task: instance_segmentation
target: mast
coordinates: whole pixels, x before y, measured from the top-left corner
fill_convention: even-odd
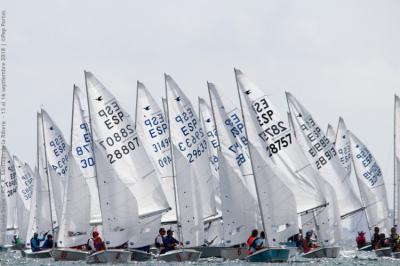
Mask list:
[[[137,113],[138,103],[138,95],[139,85],[139,81],[137,81],[137,86],[136,95],[135,110],[135,119],[134,123],[135,123],[134,125],[136,131],[137,123],[137,115],[138,111]]]
[[[265,233],[265,237],[266,247],[269,247],[268,235],[266,232],[266,224],[264,220],[264,218],[262,206],[260,199],[259,193],[259,188],[257,184],[257,180],[255,176],[254,166],[253,164],[251,152],[251,143],[249,140],[246,123],[243,111],[243,107],[240,90],[235,69],[234,70],[235,78],[237,90],[239,98],[240,105],[241,111],[241,115],[244,123],[245,134],[248,141],[248,148],[250,161],[251,167],[253,174],[253,178],[255,183],[257,198],[258,205],[259,207],[262,224],[264,233]]]
[[[170,141],[170,146],[171,164],[173,181],[174,193],[174,197],[176,212],[177,227],[178,235],[180,239],[180,242],[184,243],[183,236],[181,229],[180,219],[179,212],[180,214],[178,203],[178,199],[176,182],[175,163],[173,153],[173,146],[171,134],[171,127],[169,113],[168,95],[167,82],[166,80],[167,74],[164,73],[165,92],[166,98],[166,111],[165,109],[168,124],[168,128]]]
[[[398,184],[397,183],[397,167],[398,169],[397,162],[396,154],[397,150],[396,132],[397,126],[396,120],[398,113],[397,115],[396,109],[396,105],[397,95],[395,95],[394,100],[394,136],[393,134],[394,141],[394,154],[393,158],[394,168],[393,176],[394,174],[393,191],[393,205],[394,211],[393,220],[393,224],[394,226],[397,225],[397,215],[399,215],[397,211],[397,207],[398,203],[396,199],[397,195],[398,196],[396,192]]]
[[[52,234],[54,237],[55,233],[53,217],[51,199],[50,185],[49,174],[49,165],[47,159],[46,141],[44,128],[43,113],[44,112],[41,112],[42,128],[43,141],[44,147],[45,158],[46,168],[45,166],[46,172],[48,191],[48,195],[50,211],[50,217],[52,230]],[[55,248],[53,243],[53,249]]]
[[[97,174],[97,164],[95,156],[94,135],[93,137],[92,123],[90,105],[89,100],[89,96],[87,82],[87,78],[86,71],[84,71],[85,81],[86,92],[87,100],[88,111],[89,119],[90,134],[91,140],[91,145],[93,156],[94,162],[94,170],[96,183],[97,189],[98,197],[100,200],[100,194],[98,181]],[[102,214],[101,206],[101,202],[99,205],[100,209],[100,213]]]

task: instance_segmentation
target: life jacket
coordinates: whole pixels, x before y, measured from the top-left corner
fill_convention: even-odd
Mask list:
[[[96,252],[97,251],[105,250],[105,246],[104,243],[100,237],[99,236],[95,238],[93,238],[93,244],[95,248]]]
[[[359,235],[356,239],[357,244],[358,248],[359,248],[363,247],[366,243],[366,241],[365,236],[363,236]]]
[[[254,242],[256,238],[257,237],[250,236],[247,241],[248,249],[247,254],[250,255],[251,253],[251,249]]]

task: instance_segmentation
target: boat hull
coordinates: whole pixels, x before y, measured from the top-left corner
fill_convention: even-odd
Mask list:
[[[368,244],[370,245],[367,245],[357,250],[360,251],[372,251],[373,250],[372,245]]]
[[[392,255],[393,258],[400,259],[400,252],[393,252]]]
[[[236,248],[232,247],[228,247],[221,250],[221,257],[225,260],[235,260],[240,259],[238,260],[243,260],[246,258],[247,254],[247,247],[240,247]]]
[[[23,257],[30,258],[50,258],[51,256],[51,251],[53,250],[49,249],[38,251],[33,252],[29,249],[25,249],[27,250],[21,250],[21,254]]]
[[[375,252],[376,256],[379,257],[391,257],[392,251],[390,247],[384,247],[386,248],[376,249]]]
[[[164,254],[160,254],[160,255],[155,258],[160,261],[173,262],[193,261],[198,261],[201,255],[201,252],[193,249],[180,249],[176,250],[170,251]]]
[[[119,249],[109,249],[107,250],[99,251],[92,254],[87,257],[86,261],[88,264],[101,263],[108,263],[112,264],[123,263],[127,263],[130,259],[131,255],[130,251]]]
[[[246,257],[246,261],[251,262],[284,262],[288,261],[289,257],[290,250],[287,248],[282,248],[278,247],[276,248],[265,248],[257,251],[250,255]]]
[[[311,250],[310,252],[309,252],[302,255],[303,258],[336,258],[339,256],[340,248],[341,247],[322,247]]]
[[[53,257],[55,261],[78,261],[87,259],[88,253],[89,252],[76,249],[68,248],[56,248],[58,249],[54,249],[51,253],[52,258]]]
[[[129,251],[131,252],[131,260],[134,261],[148,261],[153,259],[154,257],[155,256],[151,253],[146,252],[141,250],[130,249]]]
[[[201,252],[201,258],[220,257],[221,257],[221,250],[225,249],[225,247],[196,247],[192,249],[194,249]]]

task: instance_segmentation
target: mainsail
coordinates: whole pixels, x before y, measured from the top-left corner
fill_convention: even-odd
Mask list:
[[[89,72],[85,72],[88,102],[93,140],[93,147],[96,169],[96,173],[103,224],[103,233],[108,246],[115,247],[124,243],[129,239],[140,234],[141,221],[138,216],[144,219],[155,215],[159,215],[169,209],[168,203],[154,168],[145,151],[143,146],[138,137],[131,119],[127,112],[123,109],[113,95]],[[147,232],[154,236],[155,232]]]
[[[174,192],[172,170],[172,163],[170,147],[170,139],[166,116],[142,82],[137,82],[137,94],[136,119],[136,128],[139,139],[144,143],[144,148],[149,156],[157,173],[161,180],[161,184],[167,198],[169,205],[172,209],[163,215],[162,220],[164,222],[171,222],[176,221],[176,215],[174,199]]]
[[[328,124],[326,132],[326,134],[325,134],[328,140],[335,145],[336,134],[334,129],[331,124]]]
[[[175,178],[178,215],[178,222],[181,226],[180,234],[181,241],[187,246],[196,246],[204,244],[204,230],[203,219],[207,218],[216,214],[215,199],[213,191],[213,178],[208,163],[208,148],[206,136],[204,131],[192,105],[176,83],[170,76],[165,75],[168,120],[170,128],[170,134]]]
[[[1,171],[1,176],[0,178],[1,182],[1,186],[4,192],[6,198],[7,208],[7,229],[12,229],[16,228],[17,219],[16,215],[17,183],[16,174],[14,164],[12,157],[6,147],[7,146],[2,146]]]
[[[208,82],[208,87],[211,105],[220,148],[218,156],[219,160],[220,189],[221,191],[224,239],[225,243],[229,245],[236,245],[242,243],[250,231],[255,228],[259,228],[261,224],[259,208],[257,202],[257,197],[255,194],[255,188],[250,159],[246,153],[243,143],[238,136],[239,131],[237,122],[244,133],[244,126],[241,120],[240,114],[236,116],[240,122],[234,120],[225,113],[225,107],[220,97],[214,84]]]
[[[294,118],[294,123],[297,128],[297,139],[303,147],[309,160],[319,172],[322,177],[331,185],[336,193],[337,199],[339,205],[340,215],[343,217],[358,211],[362,209],[361,203],[353,189],[350,180],[342,166],[340,162],[333,144],[324,134],[311,115],[288,91],[286,94],[290,111]]]
[[[33,190],[34,173],[33,172],[28,164],[25,164],[15,156],[13,160],[15,167],[18,186],[17,201],[17,216],[18,234],[22,241],[26,241],[29,219],[31,201]]]
[[[322,193],[318,182],[319,176],[304,154],[304,153],[293,134],[293,132],[281,118],[277,110],[266,95],[251,82],[244,75],[240,70],[235,69],[235,74],[239,88],[252,105],[256,115],[259,125],[262,129],[260,136],[265,142],[269,143],[266,151],[268,156],[270,156],[278,166],[281,171],[285,171],[286,178],[283,180],[293,193],[296,199],[297,212],[300,213],[326,205],[326,201]]]
[[[388,206],[386,190],[382,172],[377,162],[366,146],[355,136],[352,132],[348,131],[351,144],[352,159],[358,183],[360,190],[361,198],[366,209],[366,213],[370,229],[376,226],[381,229],[380,232],[388,234],[390,226]]]

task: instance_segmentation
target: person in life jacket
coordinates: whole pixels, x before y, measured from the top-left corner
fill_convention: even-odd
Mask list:
[[[54,244],[53,237],[50,233],[49,235],[48,233],[47,238],[44,243],[42,247],[42,249],[49,249],[53,248]]]
[[[42,238],[39,238],[37,232],[35,232],[33,237],[31,238],[30,243],[32,252],[41,251],[40,242],[44,241],[46,236],[49,233],[47,232],[45,233]]]
[[[254,254],[253,253],[264,248],[265,240],[265,233],[263,230],[260,234],[260,236],[255,238],[251,244],[250,247],[250,254]]]
[[[358,235],[356,239],[357,247],[359,249],[367,245],[366,244],[365,232],[361,231],[357,233],[359,234]]]
[[[400,249],[400,237],[397,233],[396,227],[392,227],[391,229],[391,233],[389,238],[390,244],[390,246],[393,252],[398,252]]]
[[[306,232],[306,235],[303,241],[302,247],[303,253],[307,253],[311,251],[314,248],[318,247],[313,241],[311,238],[313,234],[313,230]]]
[[[376,247],[379,243],[380,237],[379,231],[379,227],[375,227],[374,229],[374,233],[371,240],[371,244],[373,249],[374,249],[378,248]]]
[[[254,241],[258,236],[258,231],[257,229],[253,229],[251,234],[248,239],[246,243],[248,247],[247,255],[248,254],[249,256],[252,252],[252,246]]]
[[[104,250],[106,249],[105,245],[103,241],[99,235],[100,234],[96,231],[95,230],[92,234],[92,238],[88,240],[88,248],[90,251],[92,253]]]
[[[164,244],[165,240],[165,238],[166,230],[164,228],[160,228],[159,230],[159,234],[155,239],[155,246],[158,250],[160,255],[161,254],[164,254],[166,252],[166,248]]]

